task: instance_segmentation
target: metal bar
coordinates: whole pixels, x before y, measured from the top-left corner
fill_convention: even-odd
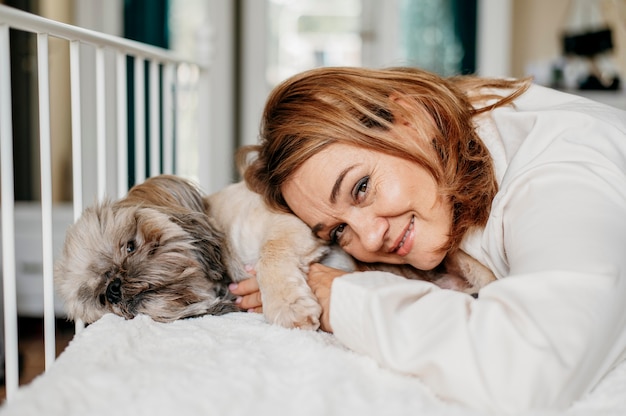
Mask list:
[[[58,22],[15,9],[4,5],[0,5],[0,23],[5,23],[14,28],[34,33],[47,33],[52,36],[71,41],[79,40],[84,43],[93,45],[113,48],[129,55],[140,55],[147,59],[157,59],[163,62],[188,62],[189,60],[179,57],[172,51],[123,38]]]
[[[174,86],[175,64],[166,64],[164,67],[164,71],[162,84],[163,98],[163,111],[163,153],[164,173],[169,174],[174,174],[174,126],[173,119],[174,115],[173,111],[174,97]]]
[[[72,41],[70,44],[70,77],[71,99],[72,140],[72,161],[73,183],[72,187],[73,191],[73,210],[74,222],[79,218],[83,210],[82,153],[81,93],[80,70],[80,41]],[[75,323],[76,333],[81,332],[84,328],[84,323],[78,319]]]
[[[2,229],[2,260],[4,299],[4,328],[5,380],[7,401],[10,401],[17,390],[19,382],[16,285],[14,205],[13,139],[11,102],[10,61],[10,45],[9,26],[0,23],[0,92],[0,147],[0,190]]]
[[[81,85],[80,78],[81,74],[80,67],[80,41],[72,41],[70,44],[70,68],[71,102],[72,140],[73,201],[73,208],[74,220],[78,219],[83,209],[82,157],[82,126],[81,103]]]
[[[97,151],[97,191],[98,199],[102,200],[106,194],[107,159],[106,138],[106,92],[105,69],[104,48],[99,46],[96,50],[95,60],[96,66],[96,129]]]
[[[179,160],[181,153],[181,136],[180,132],[181,126],[180,114],[181,102],[181,89],[179,75],[180,65],[177,65],[173,78],[172,84],[173,104],[172,108],[173,128],[172,130],[173,134],[173,173],[178,175],[180,167]]]
[[[42,222],[43,283],[44,295],[44,335],[45,369],[49,369],[56,356],[55,345],[55,321],[54,298],[53,267],[52,201],[52,187],[51,140],[49,68],[49,41],[48,34],[43,33],[37,35],[39,115],[40,147],[41,202]]]
[[[206,190],[211,191],[213,183],[211,163],[203,163],[202,158],[212,154],[212,148],[215,148],[216,144],[210,140],[210,119],[204,114],[212,114],[210,106],[211,83],[208,71],[202,71],[199,67],[199,77],[196,91],[198,103],[198,111],[196,115],[196,127],[198,132],[196,145],[198,150],[198,180],[201,187]]]
[[[150,138],[150,176],[158,175],[161,171],[161,161],[160,124],[159,103],[160,99],[159,94],[159,63],[155,60],[151,60],[149,65],[150,69],[149,76],[149,102]]]
[[[117,191],[118,197],[124,196],[128,190],[128,138],[127,93],[127,55],[122,52],[117,52],[116,58],[117,74],[117,154],[117,162],[118,180]]]
[[[146,170],[145,115],[145,60],[137,55],[134,62],[134,87],[135,95],[134,99],[135,109],[135,172],[135,183],[140,183],[144,181],[146,176]]]

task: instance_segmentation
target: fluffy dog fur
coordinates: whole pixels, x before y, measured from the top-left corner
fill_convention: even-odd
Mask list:
[[[327,243],[315,237],[307,226],[295,216],[268,210],[259,195],[247,189],[244,183],[237,183],[207,197],[202,195],[194,184],[177,177],[162,174],[132,188],[126,197],[117,201],[106,201],[87,209],[75,224],[68,229],[63,253],[56,266],[55,279],[57,289],[64,301],[70,318],[92,323],[106,313],[114,313],[130,319],[138,314],[146,314],[158,321],[166,322],[182,318],[207,314],[220,314],[238,310],[233,297],[227,290],[227,284],[247,278],[246,265],[254,266],[262,295],[264,315],[268,321],[287,327],[318,329],[321,308],[306,282],[308,268],[311,263],[320,261],[345,270],[385,270],[410,278],[430,280],[442,287],[473,293],[494,278],[490,271],[462,252],[448,258],[444,264],[445,270],[422,272],[407,266],[368,265],[355,262],[340,250],[331,248]]]
[[[93,322],[109,311],[129,319],[142,313],[164,322],[186,317],[207,314],[219,314],[237,310],[227,290],[230,279],[224,263],[227,247],[223,233],[205,213],[205,202],[196,188],[189,183],[174,177],[160,176],[132,188],[126,197],[117,201],[106,201],[87,208],[77,222],[68,229],[62,254],[55,267],[55,286],[64,302],[70,319],[80,319],[87,323]]]

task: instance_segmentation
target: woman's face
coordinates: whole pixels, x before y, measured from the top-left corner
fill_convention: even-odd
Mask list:
[[[439,195],[436,183],[430,174],[417,163],[383,153],[345,144],[332,144],[306,161],[283,186],[282,190],[284,198],[294,213],[312,228],[313,232],[323,239],[337,242],[345,251],[364,262],[381,262],[395,264],[409,264],[419,269],[430,270],[441,262],[446,252],[440,248],[448,241],[452,223],[452,210],[448,201]]]

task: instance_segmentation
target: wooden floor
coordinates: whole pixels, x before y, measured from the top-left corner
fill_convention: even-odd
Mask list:
[[[19,336],[18,347],[21,357],[20,374],[20,378],[19,382],[20,386],[30,383],[34,378],[44,372],[45,366],[43,332],[43,319],[39,318],[19,318],[18,325],[18,332]],[[74,324],[63,320],[57,320],[56,325],[56,349],[57,357],[65,348],[74,335]],[[0,403],[4,401],[7,393],[3,384],[0,388]]]

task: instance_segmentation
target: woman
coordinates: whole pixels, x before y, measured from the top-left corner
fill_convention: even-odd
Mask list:
[[[260,145],[247,150],[258,153],[245,174],[248,184],[276,208],[295,213],[321,238],[335,242],[360,261],[405,264],[427,270],[435,267],[447,256],[461,249],[491,269],[498,279],[481,290],[478,298],[382,272],[346,273],[319,265],[312,265],[308,281],[323,306],[323,329],[333,332],[348,348],[370,355],[388,368],[420,377],[439,397],[477,408],[509,413],[533,408],[564,408],[590,390],[626,353],[626,113],[601,104],[530,84],[529,80],[496,80],[462,77],[446,79],[415,69],[374,70],[351,68],[322,68],[297,75],[276,88],[269,97],[263,116]],[[244,308],[260,310],[261,303],[254,278],[233,288]]]

